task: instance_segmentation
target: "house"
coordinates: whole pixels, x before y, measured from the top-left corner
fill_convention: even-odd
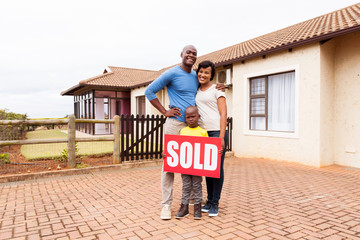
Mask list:
[[[228,115],[233,117],[233,151],[236,157],[256,157],[296,162],[317,167],[335,164],[360,168],[360,44],[360,3],[353,5],[247,41],[198,57],[197,63],[205,59],[213,61],[217,67],[216,80],[228,84],[227,92]],[[157,110],[151,106],[144,96],[145,87],[165,70],[155,71],[109,67],[102,75],[83,81],[61,94],[74,96],[74,110],[77,117],[104,118],[111,117],[115,114],[158,114]],[[165,90],[157,93],[160,101],[167,107],[168,101]],[[107,131],[104,127],[100,131]]]

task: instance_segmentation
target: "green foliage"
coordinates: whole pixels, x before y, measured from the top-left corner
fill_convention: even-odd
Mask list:
[[[0,140],[14,140],[21,139],[22,135],[22,132],[26,130],[26,125],[22,123],[23,124],[13,125],[0,125]],[[7,109],[0,109],[0,120],[23,120],[23,121],[27,119],[27,115],[25,114],[21,114],[10,112],[9,113]]]
[[[21,114],[10,112],[8,112],[8,109],[0,109],[0,120],[26,120],[27,118],[27,114]]]
[[[61,155],[59,159],[57,160],[60,162],[67,162],[68,160],[68,149],[63,149],[63,152],[62,150]],[[75,154],[77,154],[79,150],[78,148],[78,144],[76,142],[75,145]]]
[[[0,164],[6,164],[10,163],[8,154],[0,154]]]
[[[75,167],[76,168],[80,168],[78,169],[83,168],[91,167],[91,166],[85,163],[81,162],[79,163],[77,163]]]

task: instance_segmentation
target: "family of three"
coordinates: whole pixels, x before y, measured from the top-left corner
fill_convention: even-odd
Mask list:
[[[180,55],[182,59],[181,64],[166,71],[146,88],[145,94],[150,103],[166,117],[164,134],[212,137],[221,138],[221,153],[220,178],[214,178],[206,177],[207,197],[206,205],[201,206],[202,198],[202,177],[198,176],[182,174],[182,192],[181,205],[179,210],[175,217],[182,218],[189,214],[189,205],[191,193],[193,195],[194,203],[194,219],[201,219],[202,212],[207,212],[211,218],[218,215],[218,209],[220,197],[224,179],[224,172],[223,167],[225,154],[228,138],[226,128],[227,118],[226,97],[224,91],[224,84],[219,84],[215,85],[211,83],[215,75],[215,65],[209,61],[204,61],[199,64],[196,72],[192,70],[197,58],[197,51],[194,46],[190,45],[184,47]],[[173,198],[173,193],[174,173],[161,171],[162,209],[160,215],[160,219],[171,219],[171,206]],[[167,88],[170,104],[170,109],[165,109],[155,94],[165,87]]]

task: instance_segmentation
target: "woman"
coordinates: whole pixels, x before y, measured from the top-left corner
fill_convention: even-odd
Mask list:
[[[210,61],[204,61],[199,64],[197,71],[197,75],[200,85],[195,100],[197,106],[201,117],[202,127],[208,131],[209,137],[217,137],[221,138],[221,159],[220,178],[214,178],[206,177],[207,195],[207,202],[202,208],[202,212],[208,212],[209,216],[213,217],[218,215],[218,207],[222,188],[224,179],[224,172],[223,167],[226,149],[228,142],[228,134],[226,130],[227,120],[227,114],[226,97],[224,92],[217,90],[215,85],[211,83],[215,75],[215,65]]]

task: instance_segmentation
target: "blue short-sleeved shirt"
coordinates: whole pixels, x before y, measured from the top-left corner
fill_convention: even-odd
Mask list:
[[[185,122],[185,115],[184,110],[189,106],[195,106],[195,96],[199,85],[195,71],[191,70],[191,73],[188,73],[179,66],[176,66],[166,71],[158,78],[151,83],[147,88],[145,92],[145,95],[149,101],[150,101],[156,98],[156,93],[165,87],[167,87],[168,94],[170,103],[170,107],[176,107],[180,109],[182,116],[174,119]]]

